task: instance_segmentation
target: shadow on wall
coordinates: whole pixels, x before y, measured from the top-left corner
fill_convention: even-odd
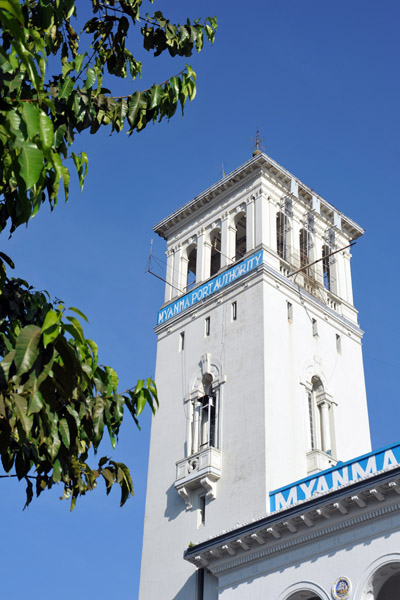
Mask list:
[[[179,592],[174,596],[173,600],[188,600],[197,598],[196,591],[196,572],[194,572],[185,583]]]
[[[166,493],[167,499],[166,508],[164,513],[164,517],[168,519],[168,521],[172,521],[177,518],[180,513],[185,510],[185,504],[178,494],[173,484],[168,489]]]

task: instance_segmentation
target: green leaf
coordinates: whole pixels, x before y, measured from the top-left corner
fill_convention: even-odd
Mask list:
[[[71,323],[75,330],[78,336],[74,336],[77,341],[79,341],[83,344],[85,343],[85,339],[83,330],[81,325],[79,321],[75,317],[67,316],[67,318]]]
[[[31,140],[39,133],[39,111],[38,107],[34,104],[30,102],[23,102],[22,112],[24,121],[27,125],[28,135]]]
[[[0,389],[4,389],[7,388],[9,376],[9,372],[12,364],[13,364],[15,355],[15,350],[12,350],[4,357],[0,364]]]
[[[43,152],[35,145],[30,143],[24,145],[21,150],[18,160],[20,167],[20,173],[25,183],[27,190],[31,189],[38,181],[40,176],[43,165],[43,159],[44,157]]]
[[[61,481],[61,471],[62,473],[61,465],[60,461],[57,459],[53,464],[53,470],[52,477],[55,482],[58,483]]]
[[[53,124],[49,117],[42,111],[40,111],[39,121],[40,123],[40,135],[43,146],[46,150],[52,147],[54,139],[54,133]]]
[[[107,495],[109,494],[113,485],[115,481],[115,476],[113,472],[112,472],[110,468],[106,468],[102,469],[101,474],[103,477],[105,481],[106,485],[106,491]]]
[[[73,307],[69,307],[68,310],[70,310],[76,313],[77,314],[87,322],[88,322],[88,319],[85,314],[78,309],[79,308]]]
[[[20,395],[14,393],[13,397],[13,401],[15,406],[19,421],[20,421],[25,432],[28,435],[32,427],[33,421],[33,416],[28,414],[28,404],[26,399]]]
[[[38,326],[32,325],[28,325],[22,329],[16,341],[14,362],[17,370],[17,374],[20,375],[28,371],[33,365],[39,354],[38,346],[41,335],[41,330]]]
[[[44,401],[42,396],[40,392],[37,390],[31,394],[29,398],[28,406],[28,410],[27,412],[28,416],[40,412],[44,405]]]
[[[137,396],[137,407],[136,411],[138,416],[141,414],[146,404],[147,400],[146,396],[143,389],[141,389]]]
[[[86,80],[84,86],[85,89],[91,89],[96,80],[96,73],[94,69],[92,68],[88,68],[86,72],[87,79]]]
[[[154,84],[150,90],[150,109],[153,109],[157,107],[160,102],[161,98],[163,97],[164,93],[163,87],[160,85],[156,85]]]
[[[43,342],[45,349],[53,340],[57,338],[60,332],[60,314],[52,309],[47,312],[42,328]]]
[[[4,253],[0,251],[0,255],[1,259],[2,259],[13,269],[15,268],[15,264],[14,263],[10,257]]]
[[[58,94],[59,99],[61,99],[68,98],[74,88],[74,83],[75,83],[71,78],[67,77],[61,87],[59,91],[59,96]]]
[[[103,415],[104,411],[104,400],[100,395],[96,399],[95,409],[93,417],[93,426],[96,439],[97,443],[101,438],[103,433],[104,425],[104,419]]]
[[[85,54],[78,54],[75,58],[75,64],[74,62],[75,70],[78,74],[79,73],[81,69],[84,57],[86,56],[86,52]]]
[[[63,165],[62,168],[62,177],[64,189],[65,197],[65,201],[67,202],[68,200],[69,192],[70,174],[68,168]]]
[[[33,485],[31,481],[26,477],[27,486],[26,489],[26,502],[23,508],[23,510],[30,504],[33,498]]]
[[[24,19],[23,15],[19,1],[15,0],[0,0],[0,9],[6,10],[7,11],[11,14],[23,25],[24,25]]]
[[[65,418],[61,418],[59,424],[59,430],[61,437],[62,441],[67,449],[69,449],[70,445],[70,432],[67,420]]]

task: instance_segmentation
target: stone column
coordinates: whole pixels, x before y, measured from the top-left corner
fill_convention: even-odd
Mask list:
[[[196,399],[194,403],[193,424],[193,454],[199,451],[199,439],[200,419],[200,415],[201,403]]]
[[[221,268],[229,266],[233,263],[234,259],[235,245],[235,238],[236,230],[232,222],[232,216],[227,213],[222,217],[221,234]]]
[[[172,286],[174,285],[173,281],[174,277],[174,251],[171,249],[166,252],[167,259],[166,282],[165,291],[165,302],[168,302],[173,296],[177,295],[177,291]]]
[[[197,284],[209,278],[210,274],[210,267],[211,249],[210,245],[206,240],[206,234],[203,229],[197,237],[197,246],[196,269],[196,284]]]
[[[321,450],[327,453],[330,453],[332,449],[331,446],[330,423],[329,416],[329,411],[330,407],[328,402],[326,400],[322,400],[318,405],[320,413],[321,435]]]
[[[255,203],[255,246],[260,246],[258,245],[263,244],[269,247],[270,243],[268,232],[268,205],[266,197],[263,195],[261,195],[256,198]]]
[[[343,255],[344,272],[346,287],[346,300],[351,304],[353,304],[352,279],[351,274],[351,269],[350,264],[351,254],[349,250],[344,250]]]
[[[247,204],[246,215],[246,252],[252,251],[255,246],[255,217],[254,219],[255,212],[254,197],[251,197]]]
[[[189,457],[192,453],[192,425],[194,417],[193,410],[193,404],[191,400],[188,400],[186,406],[186,418],[187,416],[186,423],[186,456]]]
[[[174,251],[173,270],[172,285],[174,286],[172,289],[172,298],[182,293],[186,285],[187,279],[187,269],[188,261],[186,257],[183,257],[184,252],[181,246]]]

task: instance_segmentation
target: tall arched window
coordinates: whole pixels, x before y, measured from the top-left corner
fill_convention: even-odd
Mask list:
[[[236,218],[236,225],[235,248],[235,260],[237,261],[241,259],[245,254],[247,249],[246,230],[246,217],[245,213],[240,213]]]
[[[304,267],[310,263],[311,235],[306,229],[302,228],[300,231],[299,239],[300,253],[300,268]]]
[[[210,238],[211,246],[211,254],[210,275],[211,277],[219,271],[221,267],[221,234],[220,229],[216,229],[211,232]]]
[[[323,283],[325,288],[329,291],[331,290],[331,269],[330,256],[331,250],[327,245],[323,245],[322,250],[322,254],[323,276]]]
[[[332,433],[331,435],[332,425],[331,402],[328,398],[321,380],[317,377],[313,377],[311,381],[312,385],[312,389],[308,394],[308,406],[310,430],[310,449],[314,450],[318,449],[330,455],[332,454]]]
[[[196,281],[197,252],[197,247],[193,244],[188,247],[187,252],[187,271],[186,290],[188,290],[195,285]]]
[[[288,215],[282,212],[278,212],[276,219],[276,227],[277,249],[278,256],[284,260],[289,261],[289,247],[288,243],[289,229],[289,219]]]
[[[192,399],[190,408],[191,418],[191,432],[188,450],[190,455],[194,454],[207,448],[219,448],[219,386],[213,386],[213,380],[211,374],[207,374],[203,376],[201,385],[199,389],[200,396]]]

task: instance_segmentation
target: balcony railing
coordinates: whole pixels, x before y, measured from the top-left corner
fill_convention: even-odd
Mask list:
[[[192,506],[191,499],[192,491],[199,488],[204,488],[208,498],[212,499],[216,497],[216,482],[221,478],[221,453],[219,449],[212,447],[208,447],[186,458],[179,460],[176,464],[176,476],[175,487],[180,495],[185,501],[188,509]]]

